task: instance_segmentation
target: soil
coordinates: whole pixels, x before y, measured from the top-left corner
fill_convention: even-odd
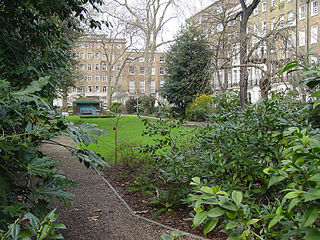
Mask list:
[[[113,191],[96,172],[85,167],[83,163],[79,163],[78,159],[74,157],[63,147],[43,144],[40,149],[45,154],[52,157],[52,159],[60,161],[57,167],[64,171],[64,175],[75,181],[79,186],[67,190],[76,196],[73,201],[71,207],[67,208],[63,202],[56,201],[53,207],[57,207],[57,211],[59,215],[58,221],[66,225],[67,229],[61,232],[66,240],[72,240],[160,240],[163,233],[170,234],[171,231],[156,224],[153,224],[132,214],[120,200]],[[188,229],[188,224],[180,219],[186,217],[185,213],[179,213],[175,219],[165,215],[157,220],[169,225],[179,227],[181,230]],[[141,206],[134,202],[141,202],[141,197],[134,198],[135,194],[131,193],[126,198],[133,209],[140,210],[144,210]],[[113,181],[119,191],[133,180],[125,180],[125,178],[119,178],[119,182]],[[57,141],[62,144],[73,146],[75,147],[74,143],[68,138],[64,137],[58,137]],[[111,180],[111,176],[116,177],[117,168],[112,168],[106,174]],[[189,236],[185,236],[181,239],[191,240],[196,238]]]
[[[215,230],[211,232],[206,236],[203,235],[201,228],[193,228],[190,213],[190,209],[180,209],[171,213],[169,212],[164,213],[153,219],[153,214],[158,210],[150,205],[149,203],[152,197],[151,195],[144,194],[140,191],[133,191],[127,188],[134,183],[136,171],[136,169],[121,165],[113,165],[109,168],[103,168],[104,176],[111,184],[136,214],[138,214],[146,218],[151,219],[162,224],[169,226],[173,228],[200,236],[205,237],[209,239],[222,240],[227,238],[226,234],[220,232],[221,229],[217,226]],[[167,188],[170,186],[160,186],[163,188]]]

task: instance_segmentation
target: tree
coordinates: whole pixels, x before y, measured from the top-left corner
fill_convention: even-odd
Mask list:
[[[146,95],[150,95],[150,91],[152,71],[152,64],[154,60],[154,54],[157,49],[161,46],[172,41],[165,41],[158,39],[161,37],[164,26],[174,17],[169,15],[169,9],[175,4],[175,0],[140,0],[136,1],[120,0],[113,0],[113,2],[117,11],[112,12],[108,11],[108,14],[138,29],[143,42],[143,47],[142,48],[145,73],[146,85]]]
[[[209,44],[200,30],[191,25],[181,31],[180,35],[176,39],[175,43],[171,47],[166,56],[166,65],[167,79],[161,91],[161,95],[168,100],[168,102],[174,105],[178,113],[184,116],[186,107],[198,94],[209,92],[210,86],[209,88],[210,75],[209,71],[211,54]]]

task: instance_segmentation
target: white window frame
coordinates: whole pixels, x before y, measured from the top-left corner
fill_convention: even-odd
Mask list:
[[[92,53],[88,52],[90,53],[87,53],[87,59],[91,60],[92,58]]]
[[[95,81],[98,82],[100,81],[100,76],[98,75],[95,76]]]
[[[107,75],[103,75],[102,80],[103,82],[107,82]]]
[[[135,81],[133,80],[129,80],[129,93],[135,93]]]
[[[145,75],[145,72],[144,67],[139,67],[139,75]]]
[[[100,59],[100,54],[99,53],[95,53],[95,59],[98,60]]]
[[[133,66],[129,66],[129,75],[135,75],[135,67]]]
[[[301,6],[299,6],[299,20],[302,20],[306,18],[306,5],[305,4]]]
[[[160,67],[159,70],[159,75],[165,75],[165,68],[164,67]]]
[[[91,64],[87,64],[87,69],[88,71],[92,71],[92,65]]]
[[[140,80],[139,83],[139,87],[140,93],[145,93],[145,80]]]
[[[266,12],[267,8],[267,1],[263,1],[262,4],[262,10],[260,11],[265,12]]]
[[[153,79],[150,84],[150,93],[155,93],[156,91],[155,85],[155,81]]]
[[[305,46],[306,42],[306,38],[305,31],[303,28],[303,30],[299,30],[298,35],[299,33],[299,47]]]
[[[159,63],[164,63],[165,61],[165,57],[164,56],[160,56],[159,59]]]
[[[314,16],[318,14],[319,6],[318,0],[314,1],[312,1],[311,4],[311,16]]]
[[[95,70],[98,71],[100,70],[100,64],[95,64]]]
[[[155,75],[156,72],[154,67],[152,67],[152,75]]]
[[[84,53],[80,53],[79,55],[80,59],[85,59]]]
[[[107,92],[107,86],[102,86],[102,92]]]
[[[107,69],[107,65],[106,64],[102,64],[102,71],[106,71]]]
[[[95,86],[95,92],[100,92],[100,86]]]
[[[92,92],[92,86],[88,86],[88,92]]]
[[[311,25],[310,34],[310,43],[313,44],[318,42],[318,25],[313,25],[312,27]]]
[[[87,82],[91,82],[92,81],[92,77],[93,76],[89,75],[87,77]]]

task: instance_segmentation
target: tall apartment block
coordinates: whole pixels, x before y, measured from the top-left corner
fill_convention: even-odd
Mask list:
[[[248,88],[249,96],[253,102],[258,101],[261,95],[260,90],[260,85],[264,83],[264,79],[271,78],[271,90],[285,90],[287,87],[295,84],[290,76],[283,77],[279,73],[282,67],[290,60],[301,59],[306,53],[308,49],[315,47],[312,52],[308,61],[313,62],[318,61],[318,56],[320,52],[319,45],[319,33],[320,16],[318,8],[318,0],[261,0],[259,4],[250,17],[247,28],[248,44],[248,56],[247,70],[249,75],[248,80]],[[212,64],[213,73],[212,85],[214,90],[219,91],[223,88],[226,89],[238,89],[240,80],[239,37],[241,14],[239,14],[241,7],[238,0],[217,0],[208,7],[202,10],[187,20],[199,26],[203,31],[212,45],[214,53]]]
[[[146,80],[143,53],[127,47],[125,39],[109,39],[103,35],[87,35],[80,38],[74,50],[75,55],[78,62],[78,70],[74,77],[77,79],[76,86],[71,89],[68,94],[67,101],[69,106],[80,97],[98,97],[106,106],[110,93],[112,96],[112,102],[116,101],[124,103],[130,97],[140,97],[146,94]],[[164,77],[165,73],[164,64],[164,53],[155,52],[151,72],[152,74],[150,86],[150,94],[159,99],[159,89],[164,83]]]

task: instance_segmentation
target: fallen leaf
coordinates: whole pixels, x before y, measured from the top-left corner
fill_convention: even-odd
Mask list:
[[[102,212],[102,209],[97,209],[93,211],[97,213],[98,212]]]
[[[97,221],[99,218],[99,216],[93,216],[92,217],[88,217],[86,218],[90,221]]]
[[[135,214],[144,214],[150,211],[148,210],[143,210],[141,211],[134,211]]]
[[[148,201],[146,200],[141,200],[142,203],[148,203]]]

